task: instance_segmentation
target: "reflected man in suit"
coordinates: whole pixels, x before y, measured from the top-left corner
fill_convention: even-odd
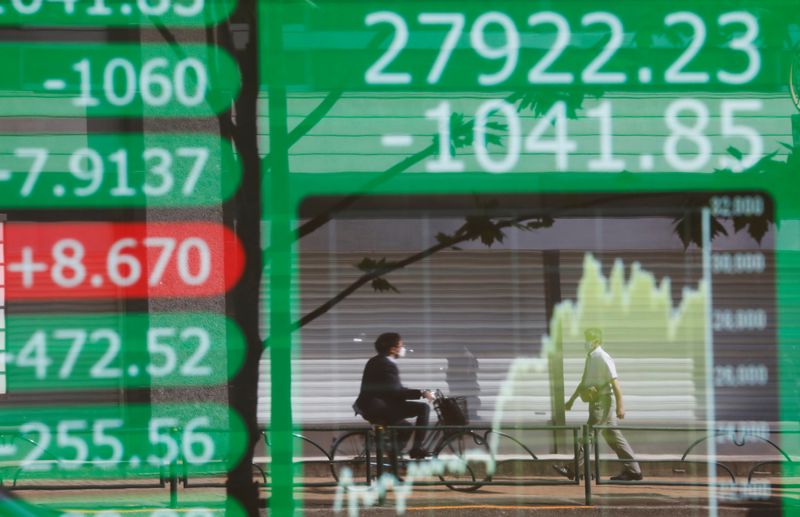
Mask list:
[[[405,356],[406,350],[401,337],[397,332],[382,333],[375,342],[376,355],[367,362],[363,372],[360,392],[356,402],[357,409],[365,419],[373,423],[387,425],[408,425],[405,418],[416,418],[415,426],[427,426],[429,421],[430,407],[426,402],[415,400],[422,398],[433,401],[434,395],[430,391],[406,388],[401,384],[397,360]],[[416,459],[424,458],[427,453],[423,447],[425,429],[415,429],[412,449],[408,452],[410,457]]]

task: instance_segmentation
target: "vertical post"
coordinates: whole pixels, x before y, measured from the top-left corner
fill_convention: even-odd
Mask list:
[[[384,427],[379,425],[380,426],[376,426],[376,462],[377,466],[375,487],[378,492],[378,499],[379,505],[383,505],[385,501],[385,493],[382,489],[381,491],[380,482],[383,472],[383,454],[384,432]]]
[[[372,482],[372,474],[370,465],[372,459],[371,455],[372,447],[372,442],[373,434],[368,429],[365,433],[365,457],[366,481],[369,486]],[[376,452],[377,450],[377,443],[376,445]],[[377,456],[376,459],[377,462]]]
[[[178,483],[177,474],[177,464],[178,456],[172,459],[169,465],[169,483],[170,505],[171,508],[177,508],[177,487]],[[178,444],[176,436],[179,434],[178,429],[172,427],[171,432],[173,438]]]
[[[266,70],[269,114],[270,142],[270,170],[263,172],[262,193],[264,220],[269,222],[269,253],[264,258],[264,267],[269,269],[269,346],[271,375],[271,414],[273,473],[273,485],[269,511],[271,515],[289,517],[295,514],[291,390],[291,334],[292,330],[291,299],[291,273],[293,234],[289,190],[289,170],[288,102],[283,71],[288,67],[283,47],[283,2],[259,2],[259,9],[267,9],[262,19],[268,20],[266,39],[269,59]],[[261,56],[262,62],[267,63],[266,56]]]
[[[244,248],[245,268],[240,281],[225,297],[225,314],[238,325],[246,337],[246,354],[240,369],[229,381],[227,391],[229,407],[244,420],[246,434],[230,433],[229,440],[239,446],[245,441],[245,452],[240,460],[229,472],[226,482],[226,494],[229,499],[238,501],[248,515],[256,514],[262,505],[259,499],[259,489],[252,476],[252,461],[260,432],[257,421],[259,362],[263,353],[263,342],[259,333],[260,309],[259,303],[263,266],[261,234],[262,208],[262,185],[258,139],[257,111],[259,92],[259,73],[257,35],[259,37],[258,20],[251,15],[267,3],[254,0],[238,0],[236,9],[231,15],[230,21],[208,29],[207,41],[214,41],[237,59],[242,80],[242,87],[233,109],[218,115],[220,137],[231,139],[243,167],[242,183],[232,200],[224,205],[222,212],[224,223],[237,234]],[[245,27],[249,37],[245,43],[234,42],[233,27]]]
[[[592,504],[591,483],[591,469],[590,465],[592,456],[591,445],[589,437],[589,432],[590,430],[588,425],[584,425],[582,428],[582,441],[584,453],[583,455],[584,461],[583,469],[585,493],[585,504],[588,506]],[[597,457],[594,462],[596,467],[599,465]],[[597,453],[597,449],[595,446],[595,453]],[[578,475],[576,471],[576,476]]]
[[[548,333],[554,345],[548,356],[549,382],[550,386],[552,423],[555,426],[565,426],[565,411],[564,402],[565,398],[564,381],[563,344],[560,329],[552,328],[554,310],[556,305],[561,302],[560,271],[560,250],[544,250],[543,257],[545,308],[545,314],[548,326]],[[566,442],[564,430],[553,430],[553,452],[558,453],[560,444]]]

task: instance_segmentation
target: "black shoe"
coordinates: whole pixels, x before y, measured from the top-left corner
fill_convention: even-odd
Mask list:
[[[624,471],[624,472],[610,478],[610,480],[615,481],[639,481],[643,479],[643,476],[641,472]]]
[[[552,465],[552,468],[561,475],[571,480],[575,480],[575,476],[571,469],[561,465]]]
[[[424,448],[418,447],[413,447],[408,453],[409,457],[413,459],[423,459],[430,455]]]

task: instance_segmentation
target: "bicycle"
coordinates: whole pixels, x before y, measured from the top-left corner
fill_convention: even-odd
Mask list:
[[[466,492],[476,491],[492,478],[483,459],[490,457],[487,439],[465,427],[467,414],[466,399],[462,397],[445,397],[437,390],[433,404],[437,417],[437,422],[428,432],[423,443],[424,448],[432,452],[432,458],[421,460],[408,460],[394,443],[397,433],[387,431],[383,425],[372,422],[372,429],[349,431],[335,439],[331,451],[331,473],[338,483],[344,468],[349,468],[354,483],[367,484],[378,477],[379,470],[392,472],[400,479],[399,473],[408,468],[410,461],[441,461],[448,465],[457,464],[463,466],[463,472],[448,470],[436,475],[450,490]],[[381,436],[382,464],[378,464],[378,440]],[[455,407],[459,408],[461,415],[460,421],[455,415],[446,415]]]

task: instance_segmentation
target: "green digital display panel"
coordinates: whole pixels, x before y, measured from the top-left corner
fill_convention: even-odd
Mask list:
[[[152,405],[129,405],[124,408],[106,405],[50,408],[19,408],[3,410],[4,425],[0,450],[3,478],[8,480],[67,479],[127,478],[145,476],[158,476],[177,465],[188,474],[216,473],[225,472],[239,461],[244,451],[246,434],[240,417],[223,405],[204,403],[201,410],[196,403]]]
[[[797,514],[794,457],[800,454],[798,390],[800,231],[800,10],[795,0],[526,1],[376,0],[0,0],[0,321],[0,397],[7,397],[0,430],[0,486],[32,491],[0,500],[0,513],[71,517],[259,515],[296,515],[302,505],[355,514],[387,497],[393,510],[433,512],[416,485],[466,498],[487,486],[503,508],[531,508],[530,492],[562,500],[555,465],[576,452],[562,425],[593,431],[592,407],[566,397],[583,380],[585,329],[602,327],[625,394],[601,424],[621,425],[643,467],[642,486],[691,484],[704,516],[764,506],[772,516]],[[408,450],[395,450],[400,466],[375,464],[369,422],[352,412],[363,368],[379,333],[399,331],[412,353],[398,361],[405,385],[463,396],[471,427],[458,436],[434,429],[424,445],[433,456],[410,464]],[[585,507],[610,470],[627,463],[600,433],[582,483]],[[121,485],[152,479],[162,484],[135,502],[116,500]],[[104,498],[76,497],[66,502],[54,491],[76,488],[95,479]],[[726,471],[720,464],[746,455],[748,463]],[[462,466],[469,452],[482,467]],[[530,427],[548,428],[544,439]]]
[[[241,164],[235,156],[230,143],[210,134],[186,134],[163,133],[156,134],[28,135],[0,135],[0,156],[4,157],[0,175],[0,182],[6,182],[0,194],[0,207],[60,207],[171,207],[215,205],[229,198],[238,188],[241,178]]]
[[[235,63],[227,53],[219,48],[200,44],[182,44],[179,49],[165,44],[114,44],[98,45],[66,43],[55,45],[51,43],[7,43],[0,46],[0,60],[10,69],[19,70],[19,74],[6,74],[0,80],[0,91],[3,97],[0,103],[0,117],[40,116],[107,117],[152,116],[156,117],[209,116],[229,109],[239,90],[241,80]]]
[[[247,514],[237,502],[231,501],[224,503],[212,502],[203,504],[195,502],[178,504],[176,508],[169,508],[139,504],[133,507],[129,504],[119,504],[115,505],[106,503],[74,501],[67,503],[32,504],[20,500],[6,499],[0,502],[0,509],[8,515],[34,515],[46,517],[108,517],[124,515],[138,517],[211,517],[224,516],[243,517]]]
[[[313,8],[297,4],[272,9],[285,22],[273,28],[286,61],[279,74],[263,53],[262,77],[265,85],[284,85],[289,89],[288,108],[292,118],[310,114],[316,93],[319,102],[331,91],[340,96],[335,110],[316,123],[316,130],[290,148],[290,171],[310,173],[389,170],[405,155],[412,155],[403,172],[449,173],[464,172],[511,173],[534,172],[741,172],[755,167],[764,156],[785,155],[793,133],[787,118],[782,123],[774,118],[792,108],[788,91],[796,49],[798,14],[789,2],[772,1],[729,5],[719,2],[615,2],[601,6],[594,2],[569,2],[556,6],[511,2],[498,4],[397,2],[390,4],[358,2],[326,2]]]
[[[244,339],[237,325],[223,316],[211,313],[141,314],[126,314],[66,315],[51,314],[46,320],[35,316],[11,316],[7,321],[8,332],[5,356],[8,389],[12,391],[67,389],[96,389],[123,386],[132,387],[217,385],[233,377],[241,365],[244,357]]]
[[[525,424],[587,424],[586,405],[576,411],[562,404],[582,378],[584,328],[598,325],[608,333],[604,347],[617,359],[627,412],[617,420],[637,453],[667,454],[670,446],[688,439],[677,458],[695,453],[703,469],[673,465],[669,481],[643,461],[644,484],[695,482],[702,486],[701,514],[716,515],[728,507],[768,506],[775,515],[798,514],[791,490],[796,470],[788,461],[751,466],[750,476],[709,474],[717,465],[760,443],[785,460],[797,446],[797,351],[798,189],[800,13],[792,2],[728,2],[354,2],[276,3],[261,5],[260,85],[270,117],[260,143],[271,151],[263,165],[265,212],[273,254],[269,258],[272,386],[295,385],[291,400],[271,390],[271,424],[285,431],[272,437],[273,471],[303,481],[314,478],[312,467],[298,473],[291,461],[303,452],[283,426],[288,421],[308,431],[321,423],[311,408],[324,404],[331,420],[365,423],[336,398],[359,391],[360,368],[373,355],[372,342],[383,332],[399,331],[413,355],[397,360],[405,381],[417,387],[442,386],[474,405],[475,428],[513,435],[537,454],[547,455],[564,444],[526,435]],[[447,482],[447,464],[435,458],[444,446],[432,438],[433,459],[403,472],[401,486],[369,481],[368,465],[355,462],[361,449],[344,440],[333,447],[333,462],[352,467],[333,508],[359,513],[384,495],[397,512],[425,502],[414,486]],[[541,473],[512,462],[520,449],[501,437],[493,483],[519,483]],[[595,487],[626,462],[602,442]],[[289,513],[295,506],[291,484],[279,475],[271,508]],[[522,488],[502,493],[504,505],[530,505]],[[452,475],[477,485],[486,480],[469,467]],[[693,427],[698,434],[678,437],[659,427]],[[340,368],[323,371],[316,362],[325,359]],[[472,453],[485,452],[475,438]]]
[[[732,6],[721,2],[650,2],[620,1],[604,3],[575,1],[554,5],[518,2],[483,3],[431,2],[324,2],[314,6],[297,4],[286,7],[283,43],[291,62],[286,84],[307,84],[320,89],[333,88],[399,90],[496,90],[533,87],[550,91],[623,89],[627,91],[678,90],[774,90],[788,78],[787,30],[799,20],[793,2],[779,1],[739,2]]]
[[[8,0],[0,4],[0,25],[45,26],[144,26],[161,25],[193,27],[212,25],[224,20],[236,7],[236,2],[224,0],[197,0],[183,1],[159,0],[155,1],[139,0],[69,0],[59,1],[37,0]]]

